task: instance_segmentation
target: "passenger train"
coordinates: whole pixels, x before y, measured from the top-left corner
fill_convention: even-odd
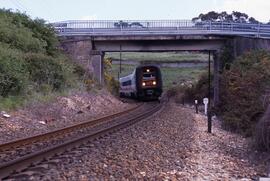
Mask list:
[[[127,97],[134,98],[140,100],[158,100],[162,93],[162,81],[161,72],[158,66],[152,65],[143,65],[136,67],[132,74],[126,76],[119,79],[120,85],[119,91],[120,95],[120,97]]]

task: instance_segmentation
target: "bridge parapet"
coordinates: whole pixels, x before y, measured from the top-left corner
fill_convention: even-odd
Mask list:
[[[242,23],[226,22],[222,21],[216,22],[209,21],[201,22],[194,22],[190,20],[147,20],[143,21],[139,20],[105,20],[101,21],[95,20],[75,20],[71,21],[67,21],[57,22],[52,24],[59,37],[60,36],[80,36],[84,35],[97,36],[130,35],[227,35],[240,36],[251,37],[270,38],[270,25],[262,24]]]

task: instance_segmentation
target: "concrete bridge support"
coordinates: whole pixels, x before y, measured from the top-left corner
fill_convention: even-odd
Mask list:
[[[104,52],[100,51],[98,51],[92,50],[91,52],[90,50],[90,55],[91,59],[90,57],[91,66],[93,69],[92,73],[93,73],[94,78],[102,85],[104,84],[104,61],[103,63],[104,56]]]
[[[61,47],[69,56],[73,61],[77,63],[83,67],[85,67],[89,68],[89,71],[92,72],[92,67],[89,67],[90,54],[89,53],[92,49],[92,45],[91,41],[77,40],[79,41],[67,41],[63,43],[61,43]]]
[[[263,50],[270,51],[270,39],[253,38],[243,37],[236,37],[232,39],[233,52],[234,50],[233,54],[235,58],[238,56],[240,56],[246,52],[253,50]]]
[[[94,50],[93,42],[89,39],[81,39],[79,36],[77,41],[77,39],[73,37],[71,40],[65,40],[61,43],[61,47],[69,56],[72,60],[81,66],[86,70],[88,74],[92,75],[94,79],[95,79],[101,84],[105,83],[104,82],[103,67],[103,62],[104,54],[102,51],[98,51]]]

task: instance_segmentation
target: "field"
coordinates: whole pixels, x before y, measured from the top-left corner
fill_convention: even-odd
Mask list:
[[[132,72],[136,66],[134,65],[129,65],[125,64],[125,60],[136,61],[142,62],[143,61],[147,61],[154,62],[152,61],[161,62],[169,62],[194,61],[208,61],[208,54],[198,53],[200,52],[165,52],[159,53],[161,52],[155,53],[133,52],[122,52],[122,65],[121,74],[119,74],[119,64],[113,64],[111,72],[113,76],[117,79],[132,73]],[[187,81],[191,81],[193,82],[197,80],[202,73],[207,71],[207,68],[203,67],[197,68],[161,68],[164,90],[168,89],[175,85],[180,84]],[[113,53],[106,53],[106,57],[110,57],[114,59],[120,59],[120,52],[115,52]]]
[[[201,73],[208,71],[207,70],[206,68],[161,68],[162,75],[163,81],[164,90],[166,90],[173,86],[173,85],[181,83],[187,81],[196,81]],[[125,76],[129,74],[134,70],[135,66],[133,65],[122,65],[122,70],[120,76],[121,77]],[[119,66],[120,65],[112,65],[112,72],[113,76],[117,79],[118,78]]]
[[[161,52],[163,53],[157,52],[148,53],[140,52],[122,52],[121,54],[122,60],[142,61],[160,61],[165,62],[163,61],[170,62],[189,61],[207,61],[208,59],[208,54],[198,53],[192,52],[194,53],[186,52]],[[104,56],[109,57],[115,59],[120,59],[120,53],[118,52],[109,52],[111,53],[106,53],[106,55]]]

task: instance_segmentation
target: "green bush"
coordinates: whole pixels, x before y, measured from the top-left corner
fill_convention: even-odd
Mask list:
[[[209,96],[209,82],[208,73],[203,73],[200,77],[197,83],[194,85],[190,87],[187,86],[184,91],[184,97],[185,101],[192,103],[197,99],[197,100],[202,101],[203,99],[204,98]],[[213,97],[213,74],[211,74],[211,82],[210,93],[210,97]]]
[[[57,90],[59,93],[67,88],[74,88],[80,80],[78,78],[80,70],[75,70],[75,67],[73,63],[57,49],[58,41],[53,29],[42,20],[38,19],[34,20],[30,19],[27,15],[20,13],[15,13],[8,10],[0,10],[0,102],[0,108],[4,108],[8,109],[13,108],[26,101],[20,101],[31,98],[35,95],[46,95],[54,94]]]
[[[227,42],[223,48],[222,48],[220,57],[221,67],[226,70],[230,69],[230,67],[234,60],[233,53],[231,53],[235,50],[233,50],[233,46],[229,43]]]
[[[269,91],[270,79],[270,54],[265,51],[252,51],[240,57],[232,64],[230,69],[223,72],[221,79],[221,104],[219,107],[219,112],[222,118],[224,127],[236,131],[236,130],[247,136],[250,136],[258,119],[258,115],[265,111],[265,108],[263,104],[262,97],[267,89]]]
[[[270,151],[270,105],[269,105],[267,110],[264,115],[259,121],[256,127],[255,132],[255,146],[259,149],[265,151]]]
[[[0,96],[5,97],[9,96],[10,95],[17,95],[23,92],[28,82],[28,73],[26,69],[25,62],[20,57],[23,55],[19,52],[11,49],[9,49],[5,46],[3,46],[0,42]]]
[[[265,51],[251,51],[240,57],[233,63],[228,59],[231,56],[225,57],[227,65],[225,65],[220,82],[220,94],[221,98],[220,105],[214,109],[215,113],[219,115],[222,120],[223,128],[239,132],[246,136],[251,136],[255,129],[257,123],[261,116],[265,111],[266,107],[270,102],[270,100],[265,100],[266,92],[269,92],[270,88],[270,53]],[[204,97],[208,97],[208,73],[202,75],[197,83],[191,87],[187,87],[184,92],[185,101],[193,103],[194,99],[202,100]],[[211,90],[210,94],[213,98],[213,85],[211,81]],[[211,75],[211,80],[213,80],[213,75]]]
[[[45,23],[45,21],[41,19],[37,19],[33,20],[29,18],[26,14],[18,13],[14,13],[8,10],[0,9],[0,41],[10,44],[13,47],[24,51],[25,52],[34,52],[36,53],[45,52],[49,55],[56,55],[58,52],[57,48],[58,42],[57,38],[51,26]]]
[[[12,19],[11,17],[3,16],[0,12],[0,42],[6,43],[10,45],[13,48],[19,49],[25,52],[43,52],[45,51],[44,47],[46,46],[46,42],[35,37],[34,36],[33,32],[31,31],[26,27],[22,25],[17,25],[13,23],[12,24]]]
[[[104,61],[104,73],[105,83],[107,87],[107,88],[112,94],[117,95],[119,94],[119,81],[115,80],[115,79],[112,75],[111,71],[112,67],[112,60],[110,58],[106,58]]]
[[[68,82],[68,80],[71,76],[67,75],[72,73],[72,67],[67,66],[63,61],[63,59],[56,59],[52,57],[41,54],[27,54],[25,58],[27,69],[29,73],[31,81],[36,83],[38,87],[39,86],[44,84],[52,86],[53,90],[58,90],[64,87]]]

